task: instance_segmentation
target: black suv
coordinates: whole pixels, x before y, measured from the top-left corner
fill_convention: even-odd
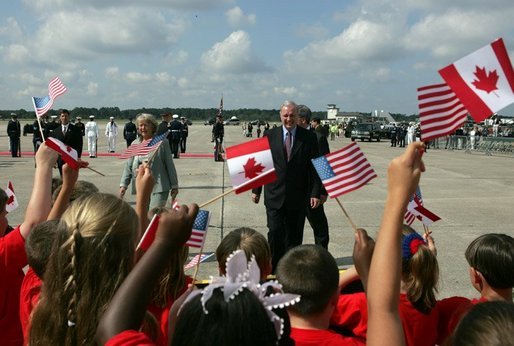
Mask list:
[[[360,123],[362,124],[357,124],[351,132],[351,140],[359,139],[363,142],[366,138],[369,142],[376,138],[376,142],[380,141],[381,134],[381,130],[379,125],[374,123]]]

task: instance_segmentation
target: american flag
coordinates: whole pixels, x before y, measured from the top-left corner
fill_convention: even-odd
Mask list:
[[[343,194],[348,193],[363,186],[373,179],[377,177],[375,172],[361,150],[357,143],[352,143],[339,150],[317,158],[312,160],[314,166],[328,194],[332,198],[337,197]]]
[[[429,141],[436,138],[451,134],[463,124],[467,117],[468,111],[448,85],[444,84],[431,85],[418,88],[418,102],[420,119],[421,137],[423,141]]]
[[[194,267],[199,263],[201,263],[205,261],[214,255],[214,252],[210,252],[212,253],[202,254],[198,254],[193,257],[189,263],[184,266],[184,270],[186,270]]]
[[[49,88],[49,95],[44,97],[33,97],[33,103],[35,111],[37,117],[40,117],[46,113],[52,106],[55,99],[59,96],[65,93],[67,89],[58,77],[54,77],[49,83],[48,90]]]
[[[222,96],[220,101],[220,105],[218,110],[217,115],[219,117],[223,115],[223,96]]]
[[[411,197],[408,204],[406,214],[405,212],[404,219],[405,223],[410,226],[414,221],[416,218],[416,213],[412,212],[416,206],[423,206],[423,201],[421,191],[418,185],[414,193]]]
[[[150,139],[145,140],[139,143],[135,143],[128,147],[119,157],[120,159],[124,159],[138,155],[142,156],[146,155],[153,150],[158,148],[162,142],[164,138],[166,138],[169,133],[169,129],[168,131],[160,135],[154,137]]]
[[[209,223],[210,216],[210,212],[205,210],[199,210],[193,225],[192,233],[190,239],[186,243],[187,246],[192,247],[200,248],[203,246],[205,239]]]

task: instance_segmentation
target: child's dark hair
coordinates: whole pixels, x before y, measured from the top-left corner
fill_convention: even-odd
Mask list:
[[[471,242],[466,250],[465,255],[467,261],[470,266],[482,274],[484,278],[491,287],[498,289],[505,289],[514,287],[514,238],[505,234],[490,233],[480,236]]]
[[[216,256],[221,274],[225,274],[225,269],[227,257],[236,250],[240,249],[244,251],[247,258],[250,259],[253,255],[262,273],[266,268],[270,268],[271,252],[269,245],[265,237],[254,229],[245,227],[241,227],[232,231],[223,238],[216,250]]]
[[[514,345],[514,303],[503,301],[490,301],[477,304],[461,319],[452,337],[452,345],[457,346],[479,346],[483,345],[494,346],[499,346]]]
[[[289,250],[280,260],[277,266],[276,273],[277,279],[282,285],[285,293],[292,293],[301,295],[301,301],[288,308],[302,316],[307,316],[318,313],[324,310],[338,288],[339,274],[338,268],[334,258],[327,250],[318,245],[300,245]]]
[[[47,263],[51,253],[53,243],[59,222],[59,220],[48,220],[37,225],[32,229],[27,238],[25,243],[25,247],[28,263],[40,279],[42,279],[46,268]]]
[[[85,196],[87,196],[93,193],[100,192],[96,185],[90,182],[82,180],[78,180],[73,187],[70,197],[69,201],[70,203],[79,198]],[[52,196],[52,201],[55,202],[62,188],[62,182],[54,189]]]
[[[277,335],[268,315],[260,300],[251,292],[247,288],[243,288],[236,298],[225,301],[223,292],[220,288],[216,288],[205,306],[209,313],[204,313],[201,301],[203,295],[198,295],[183,305],[178,317],[171,346],[180,346],[184,345],[191,346],[218,345],[233,346],[246,345],[250,346],[273,345],[277,342]]]
[[[5,190],[0,188],[0,212],[3,212],[5,209],[7,203],[8,197],[5,191]]]
[[[429,313],[431,309],[435,307],[436,303],[436,295],[439,275],[439,268],[437,258],[433,251],[429,249],[423,238],[412,228],[404,224],[402,234],[402,280],[406,288],[408,299],[417,310],[423,313]]]

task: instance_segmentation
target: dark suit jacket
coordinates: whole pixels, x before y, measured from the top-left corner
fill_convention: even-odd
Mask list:
[[[329,144],[324,130],[321,125],[316,128],[317,129],[313,129],[317,137],[318,145],[319,152],[320,156],[330,153]]]
[[[266,135],[269,139],[277,180],[264,186],[264,202],[266,206],[274,209],[278,209],[284,206],[288,209],[304,209],[310,197],[320,198],[321,182],[310,160],[319,156],[317,141],[316,137],[314,133],[298,126],[297,127],[291,154],[291,158],[288,163],[283,143],[283,127],[279,126],[266,132]],[[263,187],[253,190],[254,193],[260,194]]]
[[[60,140],[64,143],[68,145],[77,151],[79,157],[81,157],[82,152],[83,148],[83,139],[81,130],[77,127],[70,123],[68,126],[68,129],[65,136],[63,135],[62,130],[61,124],[52,131],[51,136]]]

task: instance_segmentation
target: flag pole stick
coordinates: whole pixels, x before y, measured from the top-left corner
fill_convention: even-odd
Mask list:
[[[195,269],[193,277],[192,284],[195,285],[197,277],[198,271],[199,273],[199,268],[201,261],[201,259],[203,252],[205,242],[205,238],[200,249],[200,251],[198,255],[198,261],[195,266]]]
[[[427,240],[428,242],[428,236],[430,235],[430,231],[426,225],[424,223],[423,225],[425,236],[425,237]]]
[[[356,231],[357,233],[357,228],[356,226],[343,206],[338,197],[335,197],[336,200],[343,212],[347,219],[351,225],[355,233]]]
[[[88,166],[88,167],[85,168],[89,169],[94,172],[102,176],[106,176],[104,174]]]
[[[231,193],[235,191],[233,188],[229,190],[228,190],[217,196],[200,205],[199,208],[202,208],[214,202]]]

